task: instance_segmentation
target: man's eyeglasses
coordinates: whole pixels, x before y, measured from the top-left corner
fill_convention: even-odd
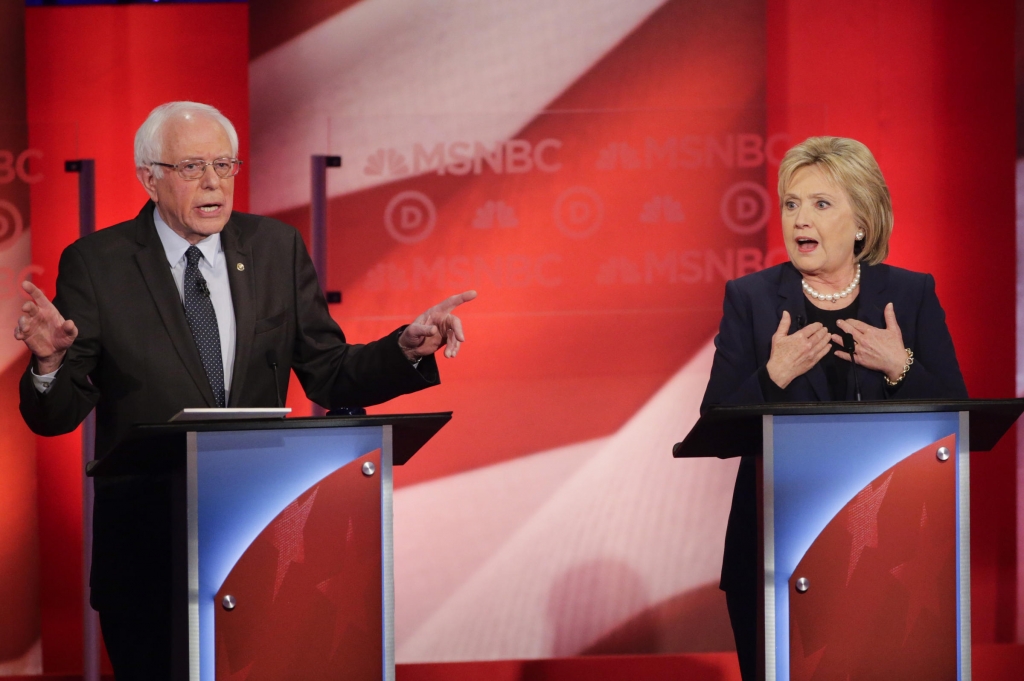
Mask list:
[[[235,158],[218,158],[211,161],[205,161],[201,159],[187,159],[175,164],[170,164],[158,162],[151,162],[151,164],[176,170],[181,177],[186,180],[196,180],[201,178],[204,174],[207,166],[212,166],[216,174],[221,178],[225,179],[237,175],[243,162]]]

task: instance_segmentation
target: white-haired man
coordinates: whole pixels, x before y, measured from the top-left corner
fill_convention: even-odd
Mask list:
[[[237,135],[230,121],[212,106],[176,101],[154,109],[135,137],[136,174],[151,198],[135,219],[104,229],[69,246],[62,255],[53,304],[29,281],[22,285],[32,298],[25,304],[14,333],[33,353],[21,383],[21,411],[28,426],[39,435],[56,435],[72,431],[95,406],[97,417],[96,456],[104,457],[135,423],[164,422],[184,407],[275,407],[293,369],[309,398],[326,407],[371,405],[439,383],[433,353],[442,347],[453,358],[464,338],[460,322],[451,310],[476,296],[472,291],[453,296],[384,338],[365,345],[349,345],[330,315],[309,256],[296,229],[271,219],[232,211],[234,180],[240,166]],[[118,680],[167,678],[169,673],[170,597],[169,484],[164,479],[96,481],[91,603],[99,612],[105,640]]]

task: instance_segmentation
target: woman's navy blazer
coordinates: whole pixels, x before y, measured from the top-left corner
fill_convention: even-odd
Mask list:
[[[858,319],[877,328],[885,328],[884,307],[892,301],[905,346],[914,351],[914,364],[896,390],[886,388],[882,373],[857,367],[862,400],[911,399],[967,399],[967,393],[943,311],[936,294],[933,276],[886,265],[862,265]],[[701,413],[716,405],[765,404],[758,373],[770,357],[772,335],[777,331],[783,311],[788,311],[792,321],[790,334],[802,326],[807,315],[800,273],[788,262],[726,283],[723,317],[715,341],[716,350],[711,375],[701,407]],[[754,588],[757,580],[756,549],[757,537],[755,452],[742,458],[734,493],[726,538],[721,587],[726,590]],[[825,373],[820,364],[791,382],[784,391],[786,402],[831,401]],[[846,400],[854,400],[854,381],[849,379]]]

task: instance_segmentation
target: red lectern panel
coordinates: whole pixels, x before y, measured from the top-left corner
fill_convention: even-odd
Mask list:
[[[378,477],[364,475],[362,466],[367,462],[380,469],[379,448],[335,471],[296,498],[257,537],[234,566],[216,597],[216,678],[220,681],[270,681],[288,678],[309,681],[337,678],[338,670],[345,670],[344,678],[356,680],[382,679],[381,548],[380,483]],[[228,610],[219,604],[228,594],[235,599],[234,609]]]
[[[789,580],[790,624],[790,679],[794,681],[840,681],[882,678],[956,679],[957,660],[956,487],[957,454],[955,436],[951,435],[913,453],[878,476],[847,503],[816,538]],[[941,461],[935,454],[939,446],[948,449],[949,458]],[[807,579],[805,592],[797,589],[799,579]]]

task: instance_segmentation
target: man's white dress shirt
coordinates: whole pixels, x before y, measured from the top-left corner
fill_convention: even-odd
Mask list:
[[[236,337],[236,327],[226,261],[219,232],[206,238],[196,244],[203,256],[198,265],[200,272],[207,282],[211,300],[218,322],[224,371],[225,404],[230,397]],[[187,262],[185,253],[191,244],[172,230],[162,218],[158,209],[154,206],[154,221],[179,295],[184,305],[184,273]],[[33,383],[38,391],[46,393],[60,368],[53,372],[39,376],[32,372]],[[140,329],[140,333],[146,333],[145,329]]]

